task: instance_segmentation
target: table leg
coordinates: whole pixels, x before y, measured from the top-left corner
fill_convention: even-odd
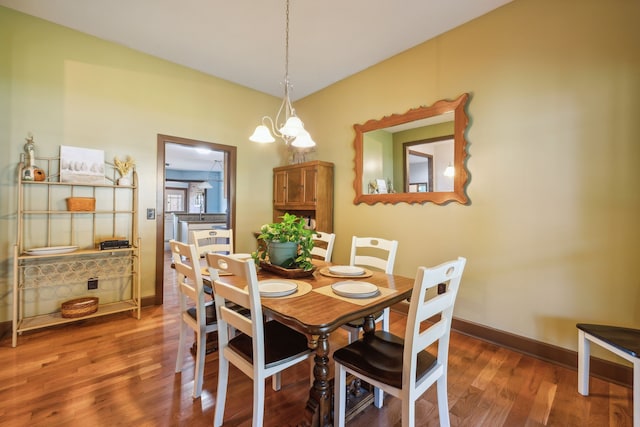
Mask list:
[[[313,370],[314,380],[313,386],[310,390],[310,395],[305,410],[305,426],[324,427],[332,425],[331,416],[332,391],[330,386],[329,377],[329,342],[328,335],[320,335],[314,343],[310,343],[310,347],[315,347],[316,353],[314,359],[315,366]]]
[[[375,318],[373,314],[365,316],[363,326],[363,330],[365,334],[375,332]]]

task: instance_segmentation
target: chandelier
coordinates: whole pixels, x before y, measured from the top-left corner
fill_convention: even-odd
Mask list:
[[[274,135],[284,140],[285,144],[291,144],[291,146],[299,148],[308,148],[316,145],[309,134],[304,128],[303,122],[298,118],[292,105],[289,97],[289,93],[292,87],[289,78],[289,0],[286,0],[286,7],[285,55],[284,97],[274,120],[267,116],[262,117],[262,124],[256,127],[255,131],[249,138],[252,142],[267,143],[275,142]]]

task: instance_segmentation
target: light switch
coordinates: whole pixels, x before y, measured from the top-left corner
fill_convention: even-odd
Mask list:
[[[149,208],[146,210],[147,216],[146,214],[147,220],[155,220],[156,216],[155,209],[153,208]]]

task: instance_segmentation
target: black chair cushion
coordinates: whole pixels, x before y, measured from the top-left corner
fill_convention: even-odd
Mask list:
[[[310,352],[307,343],[307,338],[302,334],[276,321],[269,321],[264,324],[264,332],[265,360],[267,368],[273,365],[290,360],[304,353]],[[252,338],[244,333],[240,333],[229,341],[229,346],[248,361],[253,363],[253,355]]]
[[[333,355],[334,360],[351,369],[378,381],[385,383],[400,389],[402,385],[402,375],[404,342],[401,338],[384,331],[377,331],[373,334],[367,334],[362,338],[346,346],[335,351]],[[427,373],[429,369],[435,365],[438,359],[423,349],[417,356],[417,380]]]
[[[206,313],[206,324],[209,325],[216,323],[217,321],[215,306],[214,304],[210,304],[205,307]],[[187,309],[187,314],[195,320],[197,320],[196,310],[195,306]]]
[[[640,357],[640,330],[614,326],[591,324],[587,324],[577,323],[577,328],[599,339],[636,358]]]

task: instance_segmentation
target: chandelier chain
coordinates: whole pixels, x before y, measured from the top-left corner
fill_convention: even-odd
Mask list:
[[[285,87],[285,91],[289,92],[288,91],[289,81],[289,8],[290,8],[289,4],[289,0],[286,0],[286,10],[285,17],[286,15],[285,36],[285,83],[284,81]]]

